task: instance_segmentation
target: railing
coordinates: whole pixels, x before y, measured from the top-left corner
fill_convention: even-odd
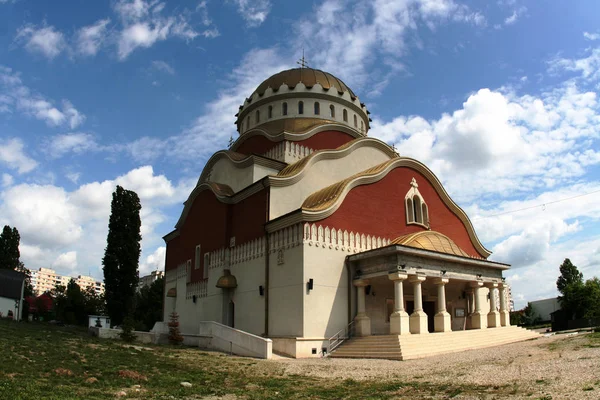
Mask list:
[[[327,355],[329,355],[346,340],[354,336],[355,326],[353,320],[345,327],[336,333],[336,334],[329,338],[329,343],[327,351]]]

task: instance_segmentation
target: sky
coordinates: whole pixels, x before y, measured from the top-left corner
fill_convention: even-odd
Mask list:
[[[530,301],[555,296],[560,263],[569,257],[586,277],[600,276],[600,100],[600,2],[593,0],[540,2],[520,0],[479,1],[443,0],[334,0],[293,2],[285,0],[216,0],[171,2],[155,0],[64,1],[0,0],[0,225],[16,226],[21,235],[21,259],[30,270],[46,266],[66,275],[91,275],[101,280],[111,195],[117,184],[137,192],[141,199],[142,235],[141,275],[164,267],[165,246],[162,237],[172,230],[210,154],[226,147],[230,137],[237,138],[234,123],[238,107],[266,77],[294,66],[304,50],[309,65],[340,77],[366,103],[373,120],[369,134],[395,146],[401,155],[424,161],[441,180],[452,198],[468,213],[483,244],[494,253],[489,259],[512,264],[506,275],[518,309]]]

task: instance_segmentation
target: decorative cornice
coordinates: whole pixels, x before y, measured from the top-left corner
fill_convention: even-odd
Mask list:
[[[272,133],[259,127],[253,128],[241,135],[231,147],[231,150],[234,151],[245,141],[250,138],[256,136],[262,136],[273,142],[279,142],[284,140],[295,141],[300,141],[305,140],[323,131],[338,131],[349,135],[355,138],[365,137],[364,135],[349,127],[338,123],[325,121],[326,123],[312,127],[312,128],[302,133],[294,133],[284,130],[278,133]]]
[[[295,211],[276,219],[267,224],[268,230],[289,225],[303,221],[317,221],[326,218],[334,213],[342,203],[346,195],[355,187],[377,182],[385,177],[391,170],[401,167],[407,167],[417,171],[427,178],[445,204],[463,223],[475,248],[483,258],[487,258],[492,253],[485,248],[476,235],[473,225],[466,214],[450,197],[436,176],[425,165],[414,159],[405,157],[398,157],[361,172],[318,191],[307,197],[301,209]]]
[[[357,253],[383,247],[390,244],[390,240],[386,238],[373,236],[372,235],[344,230],[332,228],[318,224],[303,224],[303,241],[310,246],[313,246],[354,253]]]
[[[209,176],[212,169],[217,162],[222,159],[228,160],[234,167],[241,169],[250,167],[254,165],[259,165],[279,171],[287,165],[286,163],[258,155],[246,155],[227,150],[222,150],[213,154],[213,156],[208,160],[198,181],[197,186],[204,182],[209,180]]]
[[[278,187],[291,185],[299,181],[304,176],[311,166],[319,161],[324,160],[340,159],[350,154],[359,148],[368,147],[379,149],[392,159],[399,157],[393,149],[385,143],[377,139],[368,137],[362,137],[351,141],[335,149],[327,149],[316,151],[310,155],[293,164],[289,165],[279,172],[277,176],[273,177],[269,177],[270,185]]]

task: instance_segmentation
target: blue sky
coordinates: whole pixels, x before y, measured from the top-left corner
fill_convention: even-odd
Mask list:
[[[558,265],[568,256],[589,277],[600,276],[599,182],[600,86],[600,4],[596,1],[539,1],[505,0],[487,2],[450,0],[331,0],[308,2],[249,0],[167,2],[137,0],[36,2],[29,0],[0,0],[0,223],[16,226],[22,234],[21,257],[29,268],[51,267],[64,274],[89,274],[101,279],[101,263],[105,242],[111,194],[116,183],[137,191],[142,200],[143,238],[142,273],[161,267],[164,259],[162,236],[171,230],[208,157],[235,136],[234,117],[239,105],[263,79],[280,70],[294,67],[304,48],[310,66],[329,71],[346,82],[369,107],[373,121],[370,134],[396,146],[401,154],[424,161],[442,180],[450,194],[469,213],[484,244],[494,252],[491,259],[511,263],[514,269],[507,273],[518,308],[530,300],[554,296]]]

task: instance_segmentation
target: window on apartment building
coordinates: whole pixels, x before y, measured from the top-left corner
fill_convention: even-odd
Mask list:
[[[196,269],[196,270],[200,268],[201,260],[201,245],[197,245],[195,248],[195,255],[194,264],[195,262],[194,269]]]

